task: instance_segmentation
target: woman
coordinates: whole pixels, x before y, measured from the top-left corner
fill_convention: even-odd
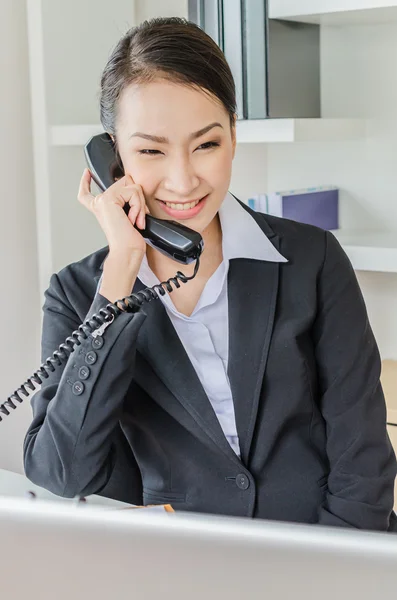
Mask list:
[[[205,245],[198,274],[192,281],[134,313],[122,312],[99,340],[87,336],[65,364],[50,375],[32,401],[34,417],[24,443],[25,474],[34,482],[64,497],[101,493],[130,503],[170,503],[177,509],[379,530],[390,528],[396,460],[386,432],[385,402],[379,381],[380,358],[353,269],[333,235],[313,227],[255,213],[228,193],[236,142],[235,129],[236,108],[233,78],[220,48],[198,27],[181,19],[157,19],[130,30],[113,51],[101,79],[101,122],[117,146],[126,175],[96,198],[90,192],[91,173],[83,172],[78,200],[96,216],[109,245],[53,275],[45,295],[42,352],[44,361],[79,325],[108,304],[173,276],[180,265],[146,245],[140,233],[148,210],[155,217],[179,221],[202,234]],[[185,275],[191,275],[194,264],[183,268]],[[122,206],[129,204],[128,217]]]

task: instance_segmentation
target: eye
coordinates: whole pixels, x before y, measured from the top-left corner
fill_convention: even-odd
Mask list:
[[[144,150],[139,150],[138,153],[144,155],[154,155],[161,154],[161,152],[157,150],[153,149],[142,149]]]
[[[201,145],[197,148],[198,150],[203,149],[208,149],[221,146],[220,145],[220,143],[215,141],[209,141],[211,142],[207,142]]]

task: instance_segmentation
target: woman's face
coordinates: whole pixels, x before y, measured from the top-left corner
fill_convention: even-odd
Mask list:
[[[180,221],[194,230],[201,232],[209,225],[216,214],[227,192],[230,183],[232,162],[235,151],[235,128],[231,128],[229,115],[221,103],[199,90],[165,80],[156,80],[147,84],[134,84],[125,89],[119,101],[116,136],[120,155],[126,173],[130,174],[134,181],[142,187],[150,213],[155,217]]]

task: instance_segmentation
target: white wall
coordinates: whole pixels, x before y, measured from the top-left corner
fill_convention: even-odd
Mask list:
[[[147,19],[158,17],[169,17],[173,16],[178,17],[183,17],[187,18],[188,10],[188,0],[136,0],[135,16],[138,24],[139,23]]]
[[[99,124],[100,78],[104,67],[115,45],[131,26],[135,24],[135,0],[116,0],[109,2],[102,0],[71,0],[65,1],[41,0],[42,12],[44,67],[44,90],[34,81],[40,101],[45,96],[47,126]],[[86,165],[82,146],[49,147],[49,198],[40,197],[38,202],[48,212],[51,225],[51,263],[42,278],[47,282],[52,273],[106,245],[106,238],[94,216],[77,201],[77,194],[82,172]]]
[[[25,1],[2,0],[0,24],[0,76],[1,80],[0,109],[0,179],[2,186],[0,197],[0,251],[1,273],[0,312],[1,328],[0,361],[0,405],[40,364],[40,348],[38,278],[36,256],[36,232],[29,91],[28,58]],[[28,399],[0,423],[0,468],[22,472],[22,440],[31,419],[30,403]]]

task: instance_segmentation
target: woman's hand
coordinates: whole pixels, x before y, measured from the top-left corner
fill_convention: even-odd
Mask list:
[[[85,168],[80,184],[78,199],[83,205],[95,215],[106,236],[109,246],[109,253],[104,263],[102,281],[99,293],[113,303],[125,297],[130,295],[146,250],[146,241],[134,226],[135,222],[142,230],[145,226],[145,216],[147,209],[142,188],[133,182],[132,178],[128,175],[118,180],[105,191],[97,196],[92,195],[90,190],[91,176],[89,170]],[[127,203],[131,206],[127,216],[123,207]]]
[[[117,255],[132,256],[136,254],[143,255],[146,250],[146,244],[143,237],[134,226],[135,224],[141,229],[145,229],[145,215],[148,211],[141,186],[134,183],[130,175],[126,175],[117,181],[102,193],[96,196],[91,193],[91,172],[85,168],[81,180],[78,195],[78,201],[95,215],[107,238],[110,254]],[[127,216],[123,207],[129,203],[130,208]]]

